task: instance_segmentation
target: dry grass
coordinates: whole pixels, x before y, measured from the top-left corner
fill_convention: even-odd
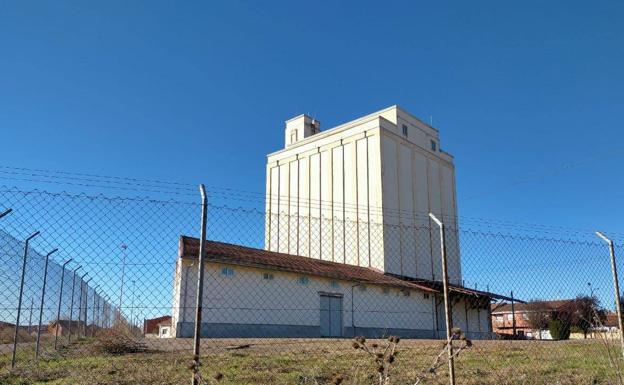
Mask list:
[[[208,340],[202,343],[207,347],[200,369],[207,383],[214,383],[214,373],[223,373],[222,384],[279,384],[314,385],[329,384],[338,374],[344,377],[343,385],[368,385],[377,382],[375,364],[365,352],[353,349],[351,340],[259,340]],[[457,363],[458,385],[533,385],[568,384],[572,385],[615,384],[613,370],[604,354],[604,347],[597,341],[530,342],[526,341],[474,341],[472,348],[462,353]],[[46,384],[87,384],[91,385],[154,384],[168,385],[189,383],[191,375],[188,365],[192,358],[190,351],[147,352],[117,355],[98,352],[92,348],[96,341],[83,340],[56,354],[48,354],[37,364],[30,360],[33,354],[25,350],[20,353],[18,370],[8,374],[9,355],[0,355],[0,383],[9,385]],[[427,368],[443,346],[443,341],[401,340],[390,378],[390,384],[412,385],[423,369]],[[435,375],[420,384],[447,384],[446,369],[443,365]],[[190,340],[176,340],[177,347],[190,348]],[[148,346],[156,346],[164,341],[155,341]],[[246,348],[232,349],[244,343]]]

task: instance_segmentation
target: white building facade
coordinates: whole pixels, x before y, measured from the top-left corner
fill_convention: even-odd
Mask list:
[[[366,336],[375,337],[398,335],[407,338],[444,338],[445,330],[443,301],[438,290],[389,276],[370,268],[350,266],[328,261],[315,262],[309,258],[207,241],[201,336],[212,338],[240,338],[293,337],[301,338]],[[197,257],[198,239],[182,237],[176,271],[172,325],[175,338],[193,337],[197,286]],[[461,328],[470,338],[491,338],[489,305],[490,297],[471,295],[453,297],[453,325]]]
[[[397,106],[393,106],[322,132],[319,122],[306,115],[301,115],[286,122],[285,148],[271,154],[267,157],[265,248],[269,250],[359,266],[376,268],[385,272],[402,276],[437,281],[441,281],[440,243],[438,230],[427,215],[431,212],[443,220],[448,229],[447,244],[449,280],[459,285],[462,279],[457,227],[457,206],[453,157],[440,149],[440,140],[438,131]]]

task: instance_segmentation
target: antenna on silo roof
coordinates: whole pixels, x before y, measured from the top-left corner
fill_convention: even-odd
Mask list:
[[[433,126],[433,117],[434,116],[430,115],[430,126],[434,127]]]

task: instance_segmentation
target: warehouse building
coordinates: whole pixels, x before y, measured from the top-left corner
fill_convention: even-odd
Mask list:
[[[267,156],[265,250],[207,241],[205,293],[201,331],[205,337],[335,337],[359,335],[380,336],[391,334],[417,338],[438,338],[445,335],[444,310],[441,288],[442,272],[439,231],[427,214],[432,213],[443,220],[447,228],[446,245],[454,324],[474,338],[488,338],[491,334],[490,302],[498,296],[461,287],[462,277],[457,222],[454,158],[441,149],[438,131],[397,106],[393,106],[322,132],[319,121],[309,116],[301,115],[285,122],[285,148]],[[173,330],[177,337],[191,337],[196,288],[197,240],[183,236],[180,240],[174,289]]]
[[[445,332],[443,297],[437,283],[412,282],[386,274],[373,268],[353,266],[206,240],[206,263],[201,333],[203,337],[349,337],[357,335],[372,337],[395,335],[411,338],[444,338]],[[192,337],[194,326],[199,239],[181,236],[177,263],[173,322],[175,337]],[[491,334],[489,309],[492,295],[452,285],[453,323],[473,338],[489,338]]]

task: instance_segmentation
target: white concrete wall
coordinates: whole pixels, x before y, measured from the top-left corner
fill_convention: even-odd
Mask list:
[[[384,130],[381,137],[382,165],[383,207],[385,228],[384,235],[385,239],[386,271],[401,275],[434,280],[441,280],[441,266],[439,232],[438,227],[426,215],[431,211],[447,225],[447,259],[450,281],[457,284],[461,283],[461,275],[455,199],[454,169],[452,165],[425,152],[420,148],[407,142],[401,137]]]
[[[206,268],[202,319],[202,323],[229,324],[257,324],[318,326],[320,322],[320,292],[343,295],[343,327],[350,328],[352,324],[351,314],[351,286],[355,283],[347,281],[336,281],[338,286],[334,286],[331,279],[309,276],[309,282],[306,286],[297,282],[299,275],[293,273],[267,270],[207,262]],[[409,297],[397,288],[389,288],[386,293],[380,285],[366,285],[365,291],[355,286],[353,293],[354,320],[356,328],[385,328],[435,330],[433,312],[433,295],[425,297],[423,292],[416,290],[409,290]],[[196,268],[190,266],[189,261],[177,262],[181,272],[175,276],[182,281],[189,280],[175,285],[176,291],[186,287],[186,295],[179,291],[174,295],[180,298],[180,303],[196,304]],[[173,326],[178,322],[194,322],[194,309],[190,306],[185,309],[179,308],[173,310]],[[225,266],[234,268],[234,276],[230,277],[223,276],[220,269]],[[273,274],[273,280],[264,280],[262,273],[269,272]],[[191,274],[186,273],[190,269]]]
[[[461,271],[459,245],[457,234],[457,215],[453,158],[440,149],[438,132],[398,107],[393,107],[312,136],[268,156],[267,171],[267,211],[265,249],[343,263],[378,268],[391,273],[418,278],[441,280],[441,269],[438,229],[426,215],[431,211],[447,224],[447,244],[449,276],[452,283],[461,283]],[[431,140],[436,142],[436,151],[431,150]],[[403,135],[403,125],[407,125],[408,135]]]
[[[368,267],[384,268],[383,253],[383,228],[374,224],[381,224],[381,183],[379,141],[379,119],[373,119],[351,130],[343,131],[303,147],[293,146],[302,152],[292,153],[291,149],[275,158],[269,157],[267,168],[267,216],[265,228],[265,247],[269,250],[310,257],[325,260]]]

